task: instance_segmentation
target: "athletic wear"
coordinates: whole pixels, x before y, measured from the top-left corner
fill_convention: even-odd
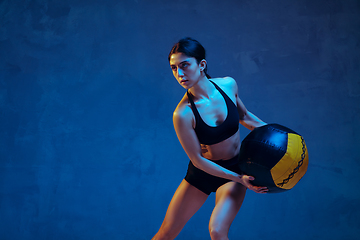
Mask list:
[[[216,192],[217,189],[224,184],[231,181],[231,180],[218,177],[209,174],[197,168],[193,165],[190,160],[188,167],[187,173],[184,179],[190,184],[203,192],[208,195],[212,192]],[[238,155],[233,158],[228,160],[220,160],[212,161],[217,164],[229,170],[240,174],[241,171],[238,165],[239,159]]]
[[[239,116],[238,111],[236,106],[233,102],[224,92],[221,88],[217,86],[214,82],[210,81],[216,88],[224,98],[227,108],[227,116],[224,122],[219,125],[220,126],[213,127],[206,124],[201,117],[195,105],[191,95],[189,92],[187,92],[188,98],[191,104],[192,109],[196,122],[195,131],[200,143],[206,145],[210,145],[218,143],[230,137],[235,134],[238,130],[239,126]]]
[[[196,121],[195,132],[201,144],[210,145],[218,143],[223,141],[234,135],[239,130],[239,116],[237,108],[233,101],[225,94],[225,92],[212,81],[210,81],[220,93],[223,97],[226,103],[227,109],[227,116],[224,121],[219,126],[213,127],[206,124],[201,117],[189,92],[187,92],[188,98],[191,104],[192,110]],[[219,187],[232,180],[217,177],[209,174],[195,167],[190,160],[185,178],[187,182],[206,194],[208,195],[212,192],[216,192]],[[229,170],[238,173],[242,173],[238,165],[238,155],[229,160],[217,160],[213,162]]]

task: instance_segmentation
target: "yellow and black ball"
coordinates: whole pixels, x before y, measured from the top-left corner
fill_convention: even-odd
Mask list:
[[[256,179],[251,183],[256,186],[265,186],[269,189],[269,193],[275,193],[289,190],[294,187],[307,171],[308,163],[308,151],[303,137],[294,131],[278,124],[269,124],[255,129],[246,136],[242,142],[239,157],[240,159],[239,166],[243,173],[254,177]]]

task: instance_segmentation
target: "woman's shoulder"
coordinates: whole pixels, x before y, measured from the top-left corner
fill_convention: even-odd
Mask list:
[[[173,113],[173,117],[179,119],[185,119],[192,115],[192,111],[188,99],[186,92],[185,94],[178,104]]]
[[[237,84],[234,78],[230,77],[226,76],[228,77],[214,78],[210,80],[212,81],[216,84],[221,88],[224,90],[230,91],[232,92],[233,90],[236,94],[238,88]]]

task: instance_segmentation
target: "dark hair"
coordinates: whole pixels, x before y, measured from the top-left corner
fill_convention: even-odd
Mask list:
[[[194,39],[189,37],[185,37],[178,41],[172,48],[168,56],[168,61],[170,61],[170,58],[172,54],[178,53],[182,53],[190,57],[194,57],[196,60],[198,64],[206,57],[206,52],[204,48],[198,41]],[[207,73],[207,65],[204,70],[204,72],[207,78],[211,78]]]

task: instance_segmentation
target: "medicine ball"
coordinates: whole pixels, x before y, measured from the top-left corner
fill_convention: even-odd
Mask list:
[[[268,188],[270,193],[275,193],[289,190],[294,187],[307,171],[308,163],[308,151],[303,137],[294,131],[278,124],[270,124],[256,128],[245,137],[241,145],[239,158],[239,166],[243,173],[250,176],[252,176],[256,179],[251,183],[256,186],[264,186]]]

